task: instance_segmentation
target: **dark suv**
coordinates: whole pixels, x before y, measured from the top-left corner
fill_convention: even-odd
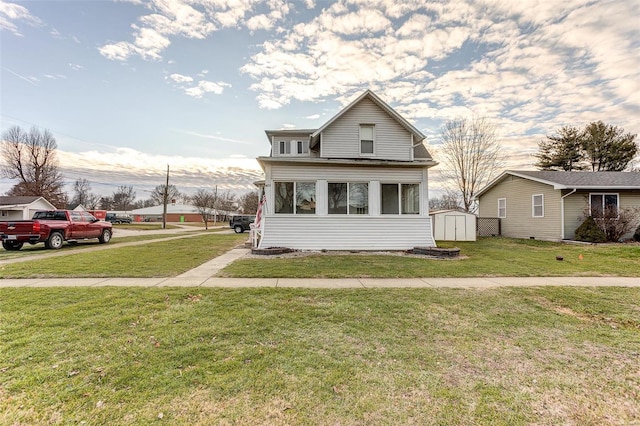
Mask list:
[[[242,233],[250,228],[249,225],[255,221],[255,216],[251,215],[247,215],[243,216],[232,216],[229,222],[230,228],[234,229],[235,233]]]
[[[114,213],[107,213],[105,218],[105,222],[106,221],[116,224],[121,224],[126,223],[128,224],[132,222],[131,218],[129,216],[119,215],[118,215]]]

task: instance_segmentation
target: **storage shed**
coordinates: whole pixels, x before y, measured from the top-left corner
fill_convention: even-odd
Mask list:
[[[436,241],[476,241],[476,216],[473,214],[456,210],[440,210],[438,211],[431,211],[430,215],[432,219],[433,235]]]

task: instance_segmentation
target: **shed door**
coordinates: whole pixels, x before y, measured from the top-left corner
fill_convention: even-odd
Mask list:
[[[464,215],[445,215],[445,232],[444,239],[451,241],[464,241],[466,238],[466,219]]]

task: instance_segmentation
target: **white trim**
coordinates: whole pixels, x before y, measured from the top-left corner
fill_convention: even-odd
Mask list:
[[[544,218],[544,194],[532,194],[532,217],[535,218]],[[542,214],[540,215],[536,215],[535,212],[536,205],[535,202],[535,197],[541,197],[541,202],[539,206],[542,208]]]
[[[498,209],[497,214],[498,218],[506,218],[507,216],[507,199],[505,198],[498,198]],[[502,217],[500,214],[500,202],[503,201],[504,201],[504,214]]]

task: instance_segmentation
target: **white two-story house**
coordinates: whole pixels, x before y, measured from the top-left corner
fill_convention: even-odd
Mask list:
[[[425,136],[371,91],[367,90],[318,129],[265,131],[272,147],[270,156],[257,158],[265,174],[265,189],[266,200],[261,228],[260,248],[285,247],[296,249],[363,250],[404,250],[419,246],[435,246],[428,208],[428,169],[436,164],[423,143]]]

